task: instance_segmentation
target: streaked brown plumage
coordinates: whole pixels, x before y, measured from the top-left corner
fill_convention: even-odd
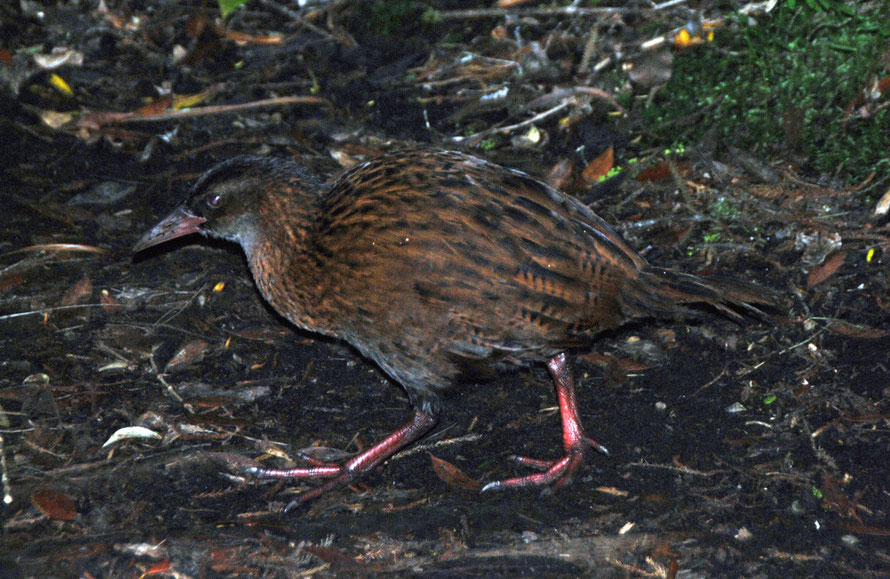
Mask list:
[[[574,476],[590,447],[603,449],[585,436],[577,416],[572,381],[562,352],[589,344],[597,334],[634,318],[675,314],[686,303],[706,303],[733,317],[757,304],[775,304],[774,294],[750,284],[708,280],[651,266],[585,205],[526,175],[461,153],[429,150],[398,151],[363,163],[326,187],[291,161],[239,156],[210,169],[196,184],[188,201],[137,243],[136,251],[195,231],[240,243],[261,293],[275,309],[298,327],[348,341],[405,388],[416,411],[413,419],[382,442],[343,465],[327,465],[281,471],[256,469],[258,476],[330,478],[327,483],[302,496],[304,500],[356,478],[432,428],[439,413],[438,392],[491,366],[547,362],[557,387],[563,419],[565,458],[552,462],[525,460],[547,472],[490,484],[486,488],[567,483]]]

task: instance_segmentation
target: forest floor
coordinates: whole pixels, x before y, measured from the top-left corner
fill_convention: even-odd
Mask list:
[[[60,2],[0,9],[0,146],[3,150],[0,255],[0,472],[2,479],[0,562],[4,577],[278,576],[407,574],[421,576],[887,576],[890,572],[890,325],[886,259],[890,230],[872,202],[890,182],[886,169],[861,185],[795,170],[791,157],[699,141],[680,152],[654,139],[640,112],[661,98],[672,61],[662,52],[645,65],[656,78],[625,79],[620,57],[661,33],[672,39],[692,10],[469,9],[388,14],[358,2],[298,3],[250,2],[221,25],[215,8],[194,2]],[[722,273],[766,285],[788,297],[789,309],[764,322],[735,323],[710,312],[693,319],[636,322],[572,356],[583,422],[611,454],[593,456],[572,485],[553,491],[478,493],[478,483],[521,473],[509,455],[558,456],[562,434],[546,368],[526,368],[449,394],[436,430],[361,481],[285,514],[282,509],[305,485],[253,481],[221,467],[219,457],[241,455],[282,467],[302,448],[320,446],[355,452],[389,433],[411,413],[403,392],[349,346],[292,329],[259,298],[238,248],[193,240],[136,258],[130,249],[143,233],[184,198],[192,181],[214,163],[240,153],[295,157],[327,179],[377,153],[412,144],[462,149],[539,177],[588,203],[652,263],[696,273]],[[596,63],[605,63],[613,84],[606,85]],[[414,27],[393,24],[411,16]]]

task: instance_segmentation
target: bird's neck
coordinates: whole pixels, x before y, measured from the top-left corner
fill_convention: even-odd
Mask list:
[[[312,331],[323,331],[323,321],[318,318],[321,311],[320,302],[323,296],[323,283],[324,267],[311,249],[313,206],[278,208],[278,213],[260,221],[264,223],[250,245],[243,245],[248,263],[260,293],[276,311],[298,327]]]

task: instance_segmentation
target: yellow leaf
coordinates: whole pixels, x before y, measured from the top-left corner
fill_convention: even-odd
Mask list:
[[[59,76],[55,74],[51,74],[49,77],[49,84],[58,91],[58,92],[67,97],[72,97],[74,93],[66,81]]]

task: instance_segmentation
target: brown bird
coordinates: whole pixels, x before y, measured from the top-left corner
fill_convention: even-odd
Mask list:
[[[684,310],[683,304],[704,303],[737,320],[739,312],[760,313],[754,304],[773,305],[778,301],[772,292],[743,282],[705,279],[651,266],[586,205],[527,175],[462,153],[433,150],[401,150],[360,164],[327,186],[292,161],[243,156],[219,164],[200,177],[186,202],[147,233],[135,246],[135,252],[195,232],[240,244],[260,292],[272,307],[297,327],[347,341],[404,388],[414,409],[413,418],[380,442],[345,462],[282,470],[254,468],[248,472],[261,477],[330,479],[298,499],[302,502],[358,478],[431,429],[440,414],[439,394],[457,381],[477,381],[481,371],[495,367],[545,362],[555,383],[562,418],[564,457],[551,461],[519,459],[544,471],[488,484],[483,490],[531,486],[560,486],[571,481],[591,449],[606,451],[583,432],[565,352],[589,345],[598,334],[634,318],[668,316]]]

